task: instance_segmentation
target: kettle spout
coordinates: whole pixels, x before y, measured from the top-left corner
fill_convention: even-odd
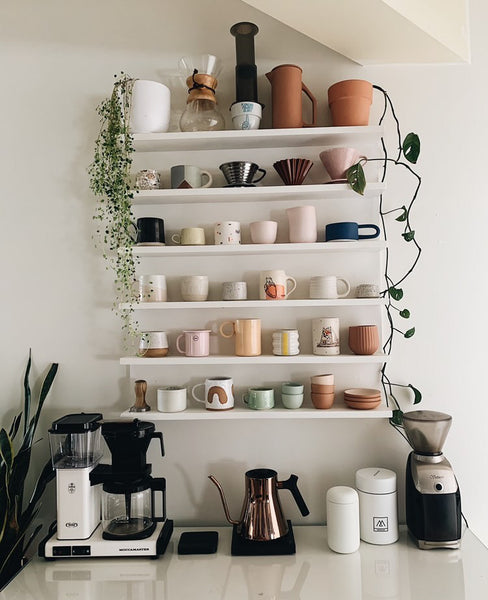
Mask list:
[[[239,525],[240,521],[233,520],[230,516],[228,506],[225,497],[223,489],[221,485],[218,481],[213,475],[209,475],[208,477],[215,485],[219,491],[223,506],[226,518],[229,523],[233,525]]]

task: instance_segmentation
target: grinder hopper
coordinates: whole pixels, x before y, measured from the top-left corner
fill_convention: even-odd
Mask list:
[[[449,430],[451,425],[452,417],[445,413],[426,410],[419,410],[417,411],[411,411],[403,414],[403,423],[408,440],[415,453],[425,455],[437,455],[442,454],[442,449]]]

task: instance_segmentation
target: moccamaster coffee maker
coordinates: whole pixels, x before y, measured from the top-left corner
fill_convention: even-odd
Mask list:
[[[47,559],[77,557],[149,556],[153,558],[164,553],[172,532],[173,522],[166,519],[165,492],[165,478],[151,478],[151,465],[146,463],[146,455],[150,441],[155,438],[159,439],[162,457],[164,453],[162,433],[156,432],[154,424],[136,419],[128,420],[103,421],[100,413],[82,414],[68,415],[54,422],[49,432],[50,443],[53,466],[56,470],[57,492],[57,521],[51,528],[48,538],[41,543],[39,553]],[[100,446],[101,434],[105,440],[112,457],[112,464],[102,464]],[[161,516],[155,516],[155,492],[161,492]]]
[[[452,467],[443,454],[442,450],[452,419],[450,415],[433,411],[420,410],[403,413],[403,423],[407,437],[413,449],[408,458],[406,469],[406,520],[409,531],[421,549],[444,548],[459,548],[461,535],[461,502],[459,488]]]

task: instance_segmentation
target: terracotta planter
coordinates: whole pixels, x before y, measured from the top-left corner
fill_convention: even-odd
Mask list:
[[[372,103],[372,98],[373,88],[370,82],[363,80],[345,80],[333,84],[328,90],[328,101],[331,112],[333,126],[367,126],[369,123],[370,108]]]
[[[376,325],[363,325],[361,326],[353,326],[349,328],[349,337],[348,341],[350,349],[354,354],[361,355],[372,355],[379,349],[379,333]]]

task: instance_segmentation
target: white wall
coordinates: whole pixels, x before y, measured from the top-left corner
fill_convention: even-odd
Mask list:
[[[251,20],[259,25],[256,50],[261,100],[270,107],[270,87],[263,74],[275,65],[290,62],[302,65],[305,81],[319,99],[320,125],[329,124],[325,90],[336,80],[355,77],[367,79],[387,89],[393,98],[405,132],[415,130],[423,140],[420,167],[424,185],[412,219],[423,250],[421,262],[404,289],[417,333],[411,341],[396,343],[390,372],[396,379],[419,386],[424,395],[423,407],[452,413],[453,425],[445,449],[460,481],[465,515],[474,531],[488,543],[485,423],[488,413],[483,387],[486,351],[483,337],[487,322],[484,299],[488,290],[483,269],[487,253],[484,229],[488,210],[484,192],[486,114],[485,103],[488,50],[482,25],[488,17],[488,9],[482,0],[471,2],[472,65],[360,67],[236,0],[181,1],[170,4],[152,0],[128,1],[102,0],[73,4],[60,0],[22,1],[2,3],[0,9],[2,149],[2,328],[4,343],[0,372],[3,388],[2,425],[6,426],[20,406],[22,374],[29,346],[33,351],[35,376],[51,361],[59,361],[60,371],[44,414],[44,430],[52,419],[71,411],[98,410],[111,417],[132,403],[132,384],[118,359],[122,352],[119,320],[110,312],[112,280],[92,242],[94,201],[89,191],[86,171],[98,127],[94,107],[109,92],[113,75],[121,70],[142,78],[161,79],[175,69],[178,57],[192,52],[212,52],[224,58],[226,64],[218,86],[221,106],[228,106],[234,94],[234,41],[228,30],[238,20]],[[283,477],[295,471],[312,512],[308,522],[324,522],[325,489],[335,484],[352,484],[355,468],[376,464],[396,469],[402,481],[407,447],[398,434],[384,422],[273,422],[248,424],[174,423],[164,428],[168,456],[154,469],[168,478],[169,513],[179,524],[223,521],[216,494],[205,476],[213,470],[222,477],[234,513],[238,510],[244,469],[257,464],[275,467]],[[398,243],[397,256],[409,250],[404,243]],[[38,456],[47,452],[45,441],[40,444]],[[286,511],[295,521],[296,510],[290,506]],[[258,440],[267,439],[265,452]]]

